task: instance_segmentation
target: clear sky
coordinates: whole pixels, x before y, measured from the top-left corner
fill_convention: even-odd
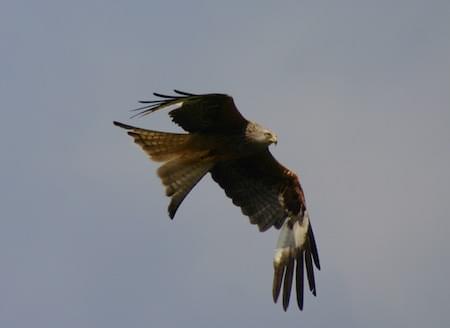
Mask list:
[[[0,327],[9,327],[282,327],[448,327],[450,296],[450,220],[450,4],[449,0],[369,1],[360,0],[324,1],[7,1],[0,2],[0,96],[1,102],[0,159]],[[231,94],[243,114],[278,133],[279,144],[271,148],[276,158],[301,176],[323,267],[316,277],[318,298],[307,295],[303,313],[292,304],[287,314],[271,300],[272,258],[278,231],[260,234],[207,176],[186,199],[172,223],[165,212],[168,202],[155,172],[156,167],[122,130],[112,126],[113,119],[152,129],[178,131],[164,112],[131,121],[129,110],[137,106],[137,100],[151,98],[151,92],[169,92],[174,88],[196,93],[223,92]]]

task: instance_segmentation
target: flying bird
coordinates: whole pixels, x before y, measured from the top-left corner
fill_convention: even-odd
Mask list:
[[[165,187],[166,194],[170,199],[168,214],[173,219],[182,201],[203,176],[210,173],[213,180],[218,183],[235,205],[240,207],[243,214],[249,217],[251,223],[256,224],[261,232],[273,227],[280,230],[273,261],[274,273],[272,293],[276,304],[282,288],[282,303],[284,311],[288,308],[294,276],[297,302],[299,309],[303,310],[304,284],[304,270],[311,293],[316,296],[314,266],[320,270],[320,264],[314,236],[305,202],[304,194],[296,174],[278,162],[269,151],[269,145],[278,143],[276,134],[256,123],[245,119],[236,107],[232,98],[228,95],[215,93],[201,95],[174,90],[175,95],[153,94],[160,99],[139,102],[145,105],[137,109],[135,116],[144,116],[159,110],[168,109],[172,121],[189,133],[171,133],[144,129],[114,121],[115,125],[127,130],[129,134],[134,140],[154,161],[164,163],[158,168],[157,173]]]

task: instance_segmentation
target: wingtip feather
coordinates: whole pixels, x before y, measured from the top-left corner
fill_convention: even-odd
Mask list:
[[[198,95],[194,94],[178,90],[179,89],[174,89],[173,91],[178,94],[183,95],[181,96],[186,96],[190,97],[192,96],[196,96]]]
[[[113,121],[113,123],[114,125],[122,128],[127,130],[131,130],[135,128],[136,127],[134,127],[130,125],[125,124],[117,121]]]
[[[322,269],[321,268],[320,262],[318,254],[318,251],[313,231],[311,224],[310,224],[308,232],[309,236],[309,243],[311,250],[312,257],[315,265],[318,270]]]
[[[291,291],[293,278],[294,266],[294,259],[292,256],[288,261],[286,268],[284,277],[283,294],[283,309],[286,311],[289,305]]]
[[[277,302],[281,289],[282,281],[284,273],[284,266],[276,265],[274,265],[274,274],[273,283],[272,294],[274,303],[278,303]]]
[[[297,256],[296,275],[296,288],[297,304],[301,312],[303,310],[304,296],[304,267],[303,252],[299,252]]]
[[[305,263],[307,274],[307,278],[309,286],[309,288],[313,295],[316,296],[316,290],[314,274],[314,270],[312,262],[312,256],[310,250],[307,248],[304,255],[305,257]]]

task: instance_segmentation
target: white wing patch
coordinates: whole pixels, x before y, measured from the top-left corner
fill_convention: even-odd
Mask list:
[[[180,102],[170,103],[172,104],[162,105],[160,108],[160,109],[165,108],[170,111],[177,109],[183,106],[184,101],[178,101]]]
[[[281,229],[277,244],[274,257],[274,266],[277,266],[281,264],[286,262],[289,257],[291,257],[295,247],[295,241],[293,231],[288,227],[288,223],[289,219],[287,219],[284,223]]]
[[[307,211],[305,210],[303,218],[301,221],[299,220],[296,221],[293,226],[293,231],[295,243],[295,247],[301,249],[303,249],[305,245],[307,237],[307,235],[309,227],[309,216]]]
[[[289,256],[294,256],[296,252],[303,250],[306,243],[308,230],[309,226],[309,216],[306,210],[302,219],[295,219],[295,222],[292,226],[291,218],[286,219],[281,229],[275,252],[274,259],[274,264],[280,264],[286,261]]]

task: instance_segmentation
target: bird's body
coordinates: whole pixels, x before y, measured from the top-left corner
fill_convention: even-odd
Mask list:
[[[161,99],[142,103],[151,104],[141,108],[138,115],[144,115],[165,108],[172,108],[169,114],[176,123],[189,133],[175,133],[147,130],[117,122],[113,123],[125,129],[153,160],[162,163],[157,172],[166,188],[166,195],[171,198],[168,210],[171,219],[186,196],[205,174],[210,173],[212,177],[224,190],[227,196],[249,217],[252,224],[257,224],[261,232],[273,226],[281,231],[274,259],[274,277],[273,292],[274,302],[278,297],[283,283],[283,306],[285,310],[288,306],[295,265],[297,300],[300,310],[303,306],[303,269],[305,265],[310,289],[315,296],[316,292],[312,262],[320,269],[319,260],[302,189],[296,175],[276,161],[268,149],[269,145],[277,142],[276,135],[258,124],[246,120],[236,108],[231,97],[221,94],[195,95],[177,91],[178,96],[168,96],[156,93]]]

